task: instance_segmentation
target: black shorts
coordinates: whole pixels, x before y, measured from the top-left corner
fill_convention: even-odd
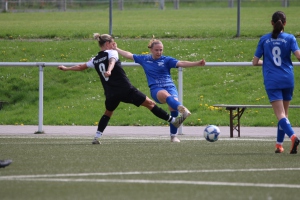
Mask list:
[[[110,94],[106,95],[105,105],[107,110],[112,111],[114,111],[118,106],[120,102],[128,103],[133,104],[138,107],[146,100],[146,95],[144,94],[134,87],[132,87],[129,89],[118,93],[112,94]]]

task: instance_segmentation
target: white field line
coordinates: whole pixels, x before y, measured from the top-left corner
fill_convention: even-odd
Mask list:
[[[93,139],[92,135],[91,137],[85,136],[64,136],[66,135],[60,136],[40,136],[42,135],[36,136],[18,136],[20,135],[12,136],[1,136],[0,134],[0,138],[11,139],[72,139],[72,140],[76,139],[80,140],[84,139],[87,140],[91,140]],[[136,136],[104,136],[100,139],[105,140],[163,140],[169,140],[169,136],[156,136],[150,137],[144,136],[140,136],[134,137]],[[272,142],[276,141],[276,138],[266,138],[260,137],[262,138],[219,138],[220,141],[255,141],[259,142],[272,141]],[[206,140],[201,136],[203,135],[199,135],[199,137],[191,136],[177,136],[182,140],[190,141],[199,140]]]
[[[239,172],[257,172],[278,171],[295,171],[295,170],[299,171],[300,169],[300,168],[267,168],[263,169],[226,169],[204,170],[186,170],[164,171],[144,171],[122,172],[113,172],[93,173],[89,173],[67,174],[52,174],[30,175],[20,175],[4,176],[0,176],[0,180],[17,180],[35,178],[44,178],[65,177],[74,177],[93,176],[101,176],[122,175],[141,175],[162,174],[177,174],[198,173],[222,173],[226,172],[227,173],[232,172],[230,173]]]
[[[5,176],[1,176],[0,181],[8,180],[17,181],[32,181],[55,182],[84,182],[107,183],[123,183],[146,184],[169,184],[192,185],[202,185],[223,186],[246,187],[254,187],[277,188],[300,188],[300,184],[280,184],[258,183],[230,182],[197,181],[175,180],[156,180],[134,179],[102,179],[74,178],[62,178],[65,177],[100,176],[117,175],[122,175],[157,174],[172,174],[195,173],[207,173],[240,172],[254,172],[277,171],[283,171],[300,170],[300,168],[269,168],[265,169],[231,169],[209,170],[188,170],[166,171],[149,171],[141,172],[137,171],[133,172],[119,172],[97,173],[90,173],[68,174],[55,174],[33,175],[27,175]]]
[[[280,188],[300,188],[300,185],[290,184],[276,184],[254,183],[232,182],[223,182],[201,181],[196,181],[174,180],[159,180],[127,179],[128,180],[120,179],[72,179],[60,178],[62,179],[54,178],[49,179],[47,178],[26,178],[24,179],[19,179],[19,181],[35,181],[56,182],[82,182],[113,183],[123,183],[144,184],[170,184],[191,185],[205,185],[220,186],[224,186],[245,187],[258,187],[275,188],[273,187]]]

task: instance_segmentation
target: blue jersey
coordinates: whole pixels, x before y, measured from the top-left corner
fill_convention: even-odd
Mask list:
[[[271,37],[271,33],[265,35],[261,37],[256,50],[255,55],[256,57],[261,58],[263,55],[263,66],[262,68],[263,72],[264,84],[266,89],[281,89],[294,87],[294,78],[293,67],[291,59],[291,52],[295,53],[294,52],[299,49],[296,39],[293,35],[282,32],[278,35],[278,39],[274,39]]]
[[[152,55],[135,55],[134,53],[133,57],[135,62],[136,63],[140,64],[143,68],[147,78],[149,88],[162,87],[174,86],[176,84],[174,84],[170,73],[170,69],[172,68],[176,68],[176,63],[177,65],[178,60],[174,58],[166,56],[161,56],[159,59],[155,60],[152,57]]]

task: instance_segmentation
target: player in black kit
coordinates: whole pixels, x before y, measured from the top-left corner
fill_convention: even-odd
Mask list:
[[[149,98],[132,85],[127,77],[125,72],[122,67],[116,50],[113,50],[114,39],[110,35],[106,34],[101,35],[97,33],[93,36],[98,42],[101,50],[96,56],[84,64],[80,64],[75,66],[68,67],[61,65],[57,68],[64,71],[72,70],[70,71],[81,71],[90,68],[95,68],[100,78],[104,91],[106,97],[105,104],[106,109],[98,124],[97,132],[91,144],[100,144],[99,138],[100,138],[110,119],[114,111],[118,106],[120,102],[128,103],[133,104],[138,107],[141,105],[147,108],[156,116],[166,121],[171,122],[174,126],[179,127],[185,119],[182,115],[176,118],[171,116],[165,111],[156,105],[156,103]],[[171,136],[171,142],[180,142],[176,136]]]

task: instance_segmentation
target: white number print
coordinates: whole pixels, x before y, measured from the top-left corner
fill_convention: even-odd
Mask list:
[[[277,46],[275,46],[272,50],[273,60],[276,66],[281,66],[282,62],[280,55],[281,57],[281,49]]]
[[[100,63],[99,68],[100,73],[101,72],[103,77],[105,80],[106,81],[110,80],[109,79],[109,77],[105,77],[104,73],[106,72],[105,65],[102,63]]]

